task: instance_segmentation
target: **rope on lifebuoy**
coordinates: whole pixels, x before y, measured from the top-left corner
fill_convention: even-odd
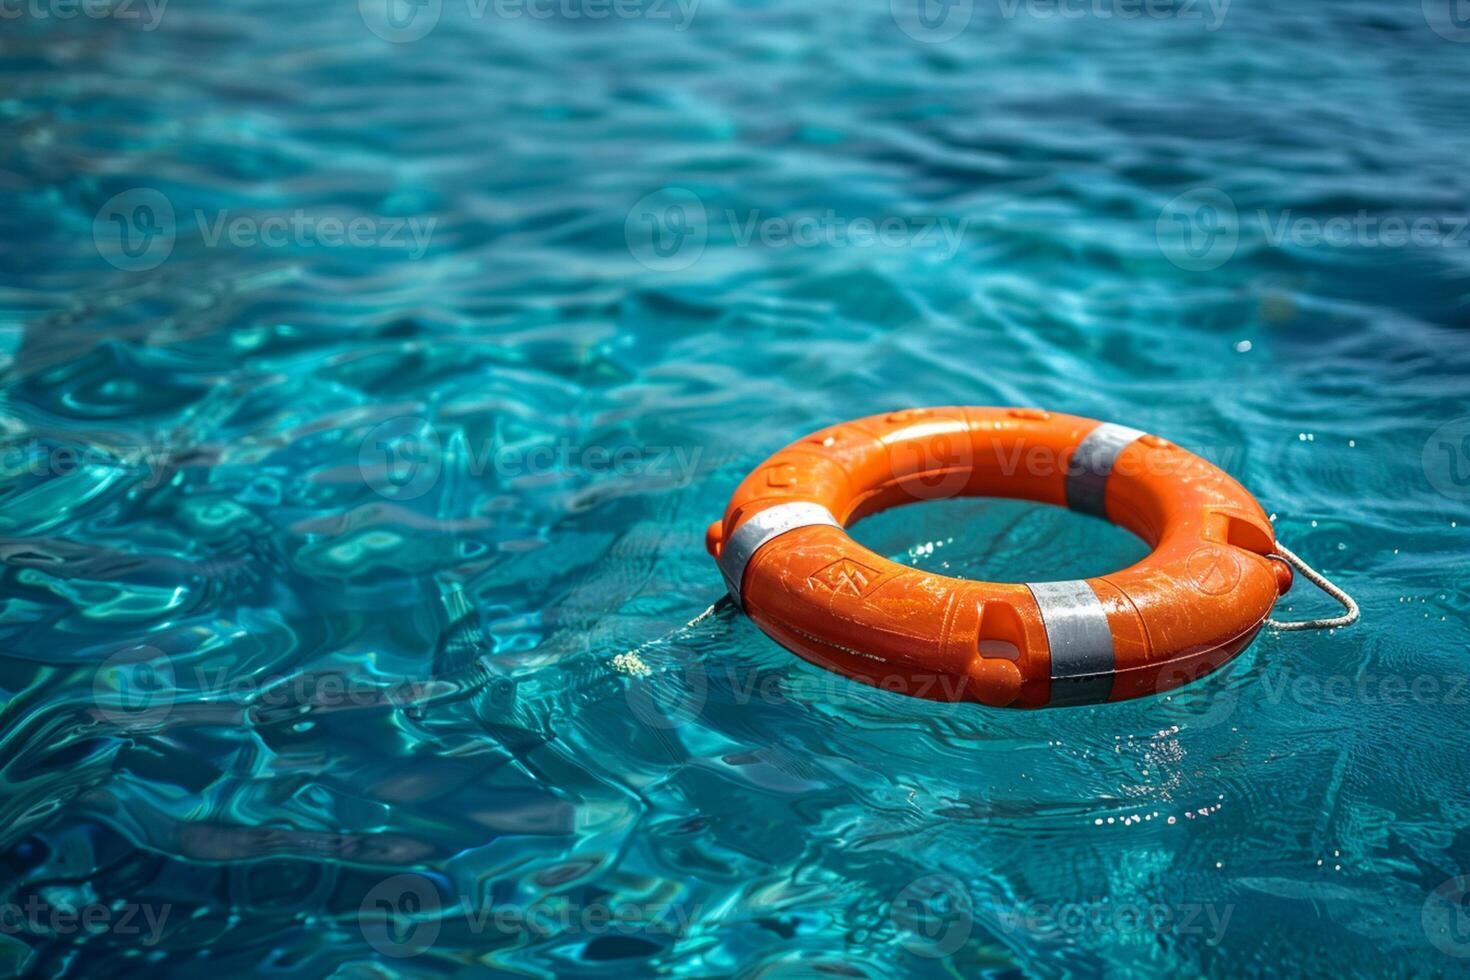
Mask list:
[[[1347,593],[1309,565],[1297,555],[1278,541],[1276,545],[1276,552],[1266,557],[1282,561],[1293,567],[1320,589],[1343,606],[1345,612],[1342,616],[1298,621],[1280,621],[1270,618],[1265,621],[1268,627],[1280,631],[1298,631],[1341,628],[1351,625],[1359,619],[1360,613],[1359,606]]]

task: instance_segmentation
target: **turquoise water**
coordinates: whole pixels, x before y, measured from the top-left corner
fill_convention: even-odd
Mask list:
[[[0,569],[0,969],[37,976],[392,976],[505,975],[886,976],[1465,975],[1470,964],[1470,772],[1467,537],[1470,533],[1470,111],[1463,96],[1470,24],[1462,3],[1336,3],[1130,4],[748,2],[362,5],[237,2],[69,8],[60,0],[27,0],[0,22]],[[1035,714],[935,705],[858,687],[799,662],[725,607],[683,630],[722,589],[702,536],[743,474],[777,447],[832,421],[918,404],[1034,404],[1154,430],[1222,464],[1261,498],[1285,542],[1357,595],[1364,621],[1336,634],[1266,634],[1225,671],[1166,698]],[[892,557],[958,575],[1017,580],[1096,574],[1138,558],[1140,543],[1091,518],[1010,502],[954,501],[889,511],[854,532]],[[1302,588],[1289,616],[1332,608]]]

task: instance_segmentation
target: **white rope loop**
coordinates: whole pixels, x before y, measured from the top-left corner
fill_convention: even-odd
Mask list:
[[[1352,625],[1359,619],[1360,611],[1356,602],[1345,592],[1327,579],[1289,549],[1277,542],[1277,552],[1268,557],[1286,562],[1325,593],[1342,605],[1345,611],[1343,616],[1286,622],[1268,618],[1265,625],[1279,631],[1299,631],[1340,628]]]

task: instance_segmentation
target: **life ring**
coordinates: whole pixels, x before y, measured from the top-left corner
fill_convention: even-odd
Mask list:
[[[816,432],[769,457],[737,487],[722,519],[709,526],[706,542],[737,605],[770,637],[809,660],[868,684],[931,699],[1031,708],[1119,701],[1169,690],[1219,667],[1247,648],[1293,580],[1267,515],[1250,493],[1217,466],[1159,437],[1118,425],[1036,409],[950,407],[909,410],[847,422]],[[1086,580],[1017,584],[970,581],[936,575],[891,561],[859,545],[842,528],[866,516],[907,502],[957,496],[1010,497],[1064,506],[1109,520],[1138,535],[1153,548],[1149,557],[1126,569]]]

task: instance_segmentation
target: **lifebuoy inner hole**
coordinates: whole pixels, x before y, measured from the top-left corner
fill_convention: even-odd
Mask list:
[[[1150,546],[1131,532],[1104,520],[1053,506],[1015,499],[965,497],[945,500],[918,501],[887,509],[849,525],[846,532],[859,544],[900,564],[955,578],[1010,583],[1061,581],[1103,576],[1138,563],[1150,553]]]

